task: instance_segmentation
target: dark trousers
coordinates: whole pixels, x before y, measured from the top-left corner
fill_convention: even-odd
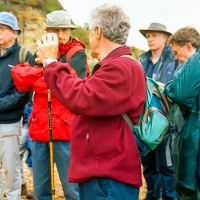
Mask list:
[[[137,188],[132,185],[119,182],[109,178],[93,178],[89,180],[79,184],[79,192],[80,200],[138,200],[139,196],[139,188]]]
[[[158,200],[161,196],[163,200],[175,200],[177,199],[175,190],[174,175],[174,168],[173,164],[172,151],[170,145],[168,144],[169,140],[169,136],[163,140],[163,141],[156,149],[152,151],[146,156],[142,156],[141,159],[143,167],[143,174],[146,181],[147,187],[147,191],[146,200]],[[168,166],[169,161],[169,159],[172,164],[173,165]]]

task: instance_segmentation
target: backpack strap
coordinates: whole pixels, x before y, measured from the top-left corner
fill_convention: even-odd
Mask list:
[[[19,57],[19,61],[20,63],[24,63],[26,60],[26,56],[28,52],[28,50],[26,48],[22,46],[21,48],[20,46]]]
[[[73,55],[77,52],[81,50],[85,50],[85,48],[81,46],[72,46],[74,47],[70,48],[66,55],[66,61],[70,60]]]
[[[133,124],[129,117],[126,113],[124,113],[120,115],[124,118],[124,119],[131,129],[132,131],[133,125]]]
[[[127,55],[123,55],[119,57],[126,57],[131,59],[134,60],[140,64],[135,58],[130,55],[126,54]]]
[[[125,113],[121,114],[121,115],[124,119],[131,129],[132,131],[133,126],[134,126],[131,120],[127,114]],[[126,55],[128,54],[124,55],[123,55],[119,57],[124,57],[129,58],[136,61],[137,62],[141,65],[135,58],[130,55]],[[143,69],[142,66],[141,68]],[[145,77],[146,79],[146,76]]]
[[[85,50],[85,48],[81,46],[74,46],[70,49],[69,50],[66,55],[66,61],[67,63],[69,59],[70,60],[75,53],[81,50]],[[89,76],[89,72],[90,72],[88,64],[88,62],[86,62],[86,72],[85,77]]]

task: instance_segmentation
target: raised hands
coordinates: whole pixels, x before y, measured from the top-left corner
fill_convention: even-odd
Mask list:
[[[36,51],[37,58],[35,60],[36,63],[40,64],[44,64],[45,60],[48,58],[57,59],[58,47],[58,38],[56,34],[52,33],[45,33],[41,38],[41,40],[37,40],[37,53]]]

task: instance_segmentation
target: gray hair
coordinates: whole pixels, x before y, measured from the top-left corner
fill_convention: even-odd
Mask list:
[[[191,27],[186,27],[182,28],[177,31],[171,36],[169,37],[168,44],[171,45],[171,44],[176,43],[181,46],[184,46],[187,42],[191,43],[193,47],[197,48],[200,44],[200,37],[199,33],[195,28]]]
[[[125,14],[121,8],[115,5],[109,5],[105,4],[93,10],[90,17],[90,29],[94,30],[98,25],[101,29],[104,37],[113,42],[123,45],[126,43],[131,25],[130,26],[130,21],[129,17]]]

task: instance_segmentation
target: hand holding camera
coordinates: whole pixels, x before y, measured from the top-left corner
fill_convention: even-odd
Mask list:
[[[57,58],[58,48],[58,38],[56,34],[52,33],[47,33],[41,37],[41,40],[37,40],[37,53],[36,51],[37,58],[35,60],[36,63],[41,64],[45,67],[45,63],[46,59],[55,59]]]

